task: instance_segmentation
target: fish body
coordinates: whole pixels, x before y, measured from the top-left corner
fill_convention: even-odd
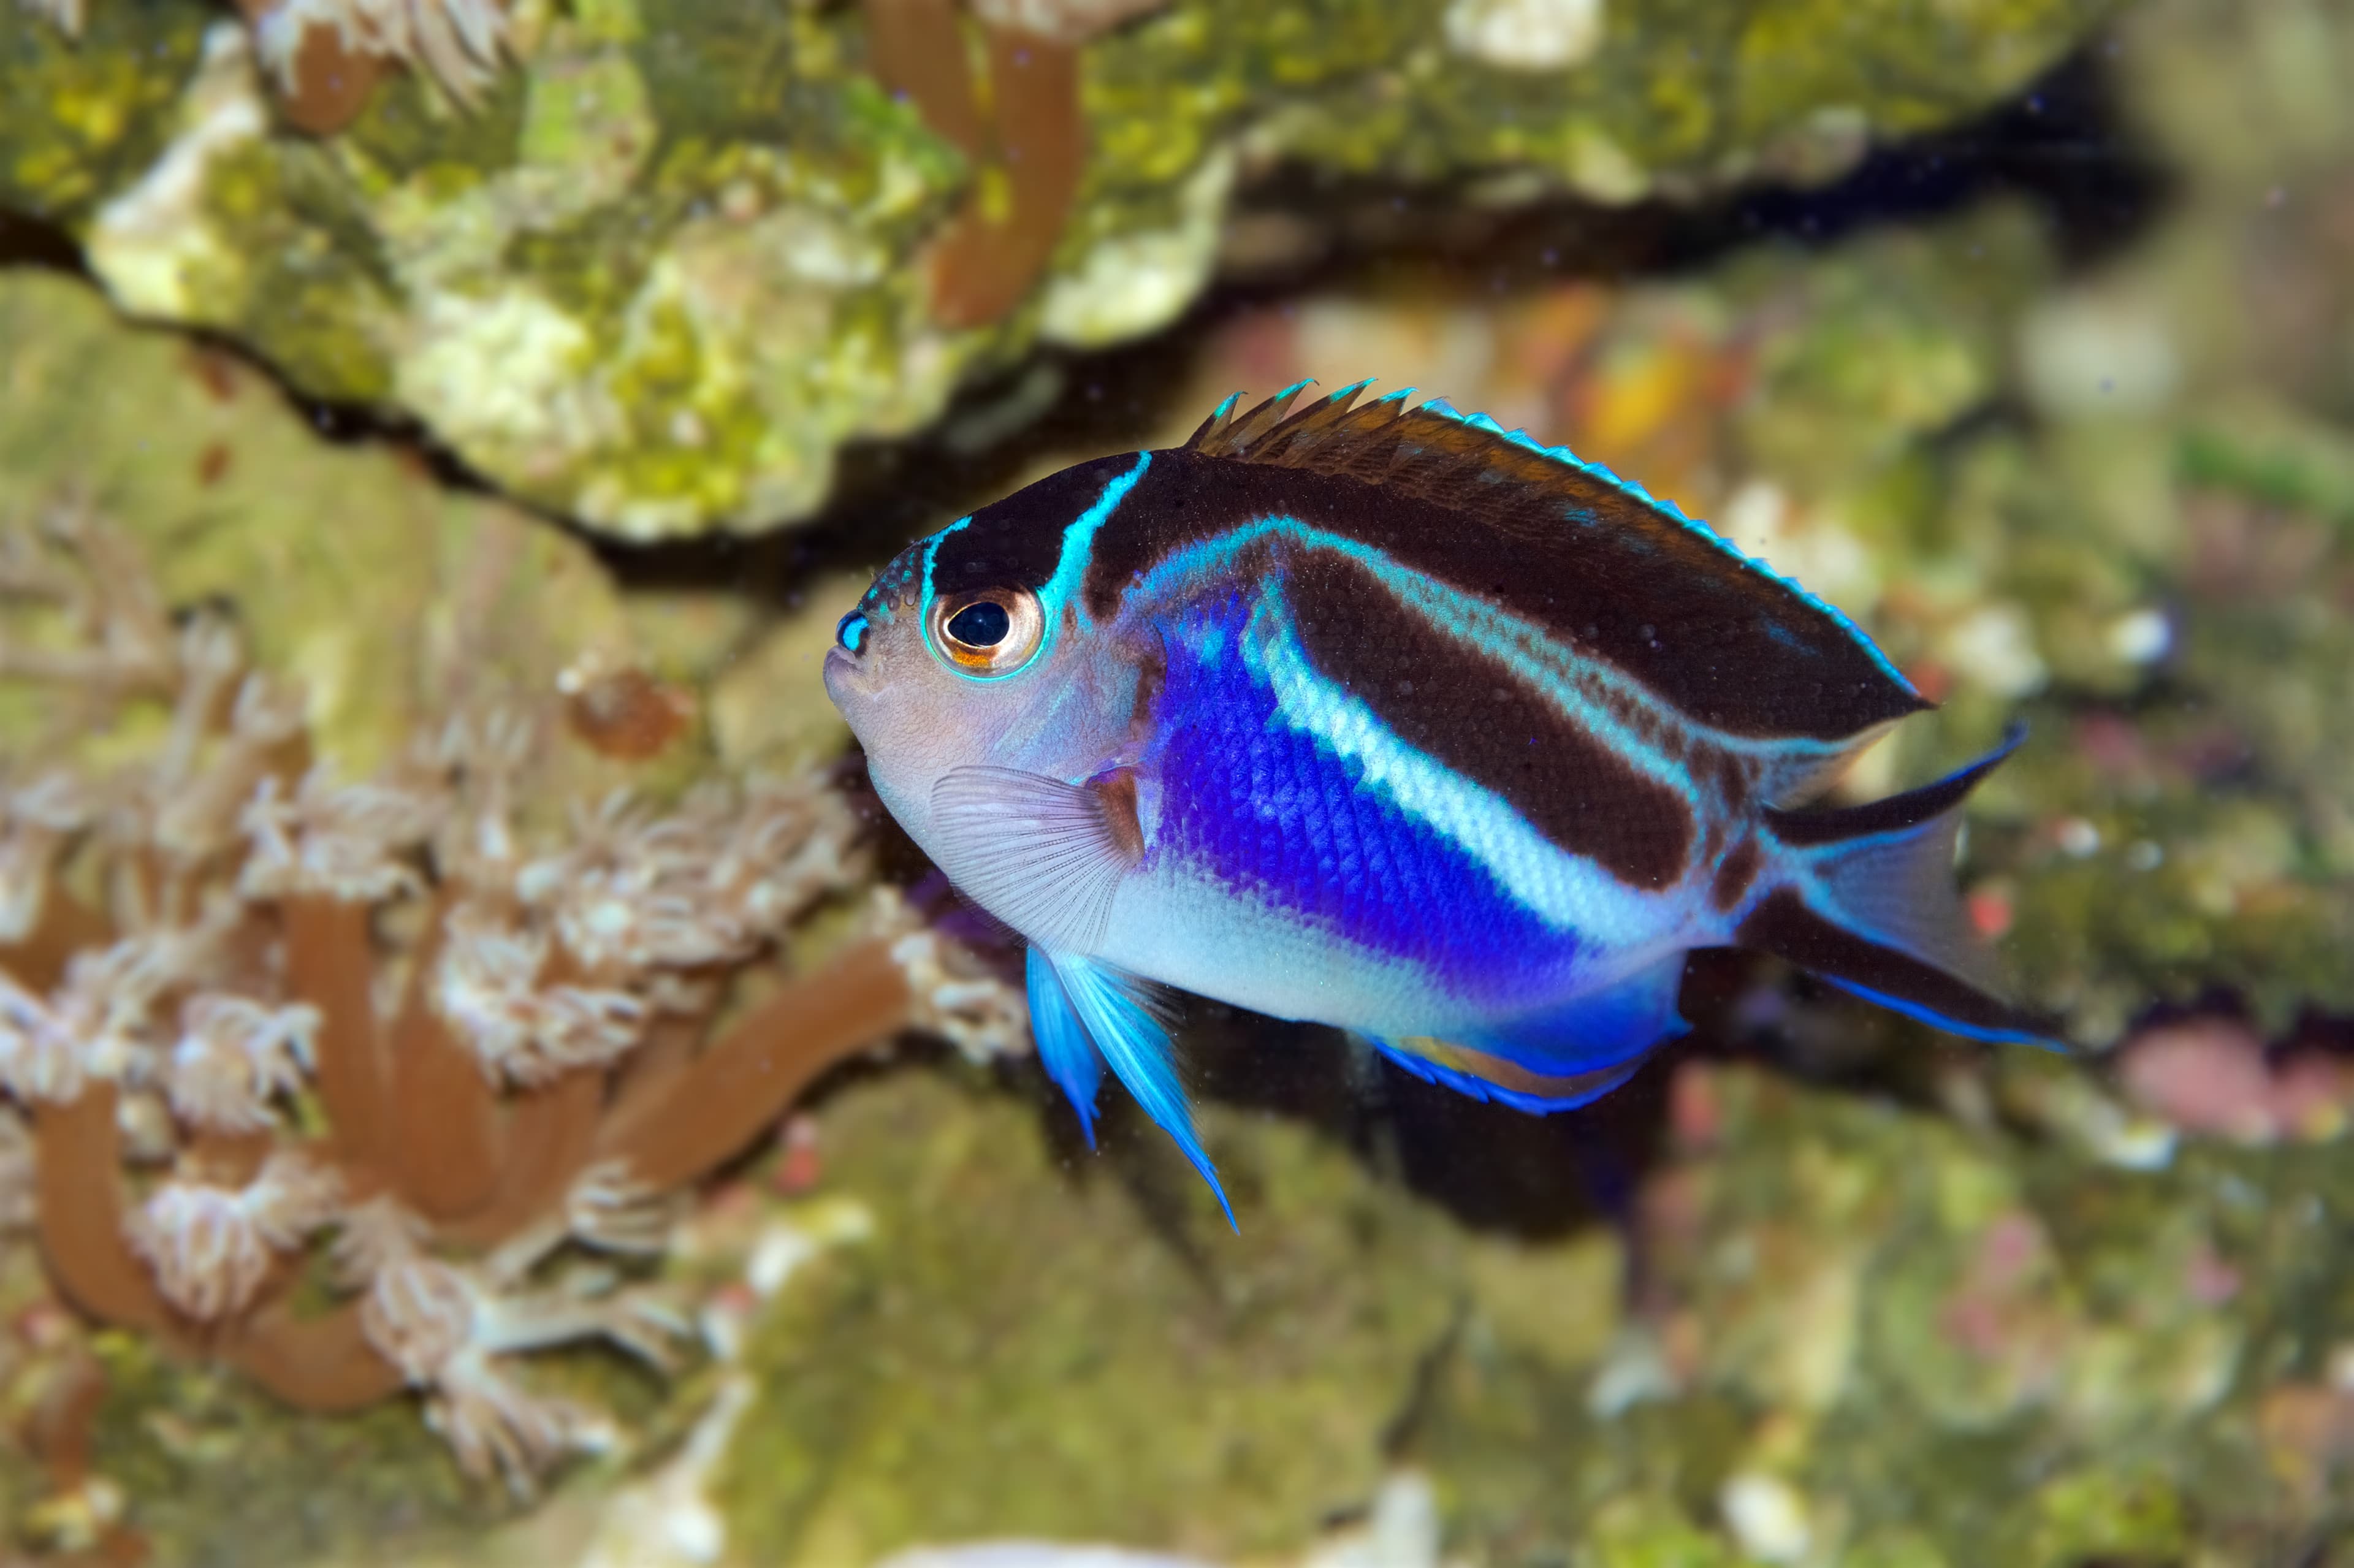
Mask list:
[[[1853,624],[1634,484],[1442,403],[1356,402],[1362,385],[1293,412],[1299,387],[1238,416],[1232,398],[1182,447],[1082,462],[956,523],[901,554],[846,619],[825,673],[887,808],[966,893],[1031,941],[1031,1001],[1043,1059],[1087,1121],[1107,1063],[1208,1175],[1150,1000],[1153,984],[1354,1032],[1421,1076],[1530,1110],[1554,1110],[1603,1094],[1683,1026],[1675,1000],[1686,952],[1705,946],[1762,947],[1902,1011],[1981,1039],[2040,1039],[2041,1027],[1995,994],[1950,883],[1956,809],[2002,752],[1910,795],[1833,811],[1805,807],[1864,745],[1926,703]]]

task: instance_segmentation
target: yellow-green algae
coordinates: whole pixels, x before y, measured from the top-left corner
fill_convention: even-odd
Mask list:
[[[872,1240],[825,1257],[795,1279],[748,1354],[761,1392],[736,1437],[720,1489],[739,1560],[780,1565],[867,1563],[905,1543],[1030,1534],[1180,1548],[1214,1557],[1299,1549],[1332,1518],[1366,1505],[1383,1473],[1385,1436],[1412,1398],[1419,1366],[1468,1312],[1485,1332],[1594,1351],[1609,1328],[1617,1285],[1616,1249],[1603,1237],[1539,1254],[1469,1238],[1437,1212],[1370,1177],[1347,1153],[1297,1125],[1211,1109],[1204,1136],[1234,1201],[1240,1234],[1229,1230],[1201,1182],[1141,1125],[1116,1118],[1103,1160],[1048,1139],[1034,1106],[999,1091],[911,1073],[846,1091],[822,1110],[825,1190],[873,1211]]]
[[[1971,1133],[1935,1115],[1797,1088],[1751,1069],[1711,1074],[1712,1137],[1654,1173],[1644,1198],[1645,1325],[1597,1368],[1458,1336],[1406,1449],[1439,1476],[1453,1551],[1493,1565],[1748,1562],[1724,1516],[1725,1482],[1735,1475],[1771,1475],[1804,1502],[1816,1562],[2079,1568],[2090,1563],[2296,1561],[2299,1544],[2328,1540],[2336,1503],[2296,1497],[2259,1418],[2268,1389],[2310,1377],[2348,1331],[2350,1279],[2330,1240],[2354,1202],[2338,1150],[2190,1150],[2163,1171],[2105,1170],[2064,1146],[1994,1128]],[[1649,1359],[1663,1369],[1647,1380],[1611,1375]]]
[[[950,334],[931,322],[924,257],[973,172],[868,77],[858,8],[653,0],[535,13],[525,62],[465,114],[407,73],[387,79],[355,127],[323,144],[275,131],[236,29],[215,19],[201,68],[194,47],[211,13],[189,0],[94,5],[94,28],[76,48],[45,26],[16,27],[0,49],[0,201],[64,224],[88,241],[93,268],[129,309],[245,341],[309,395],[411,413],[475,467],[514,493],[632,538],[771,525],[819,505],[843,441],[907,433],[937,415],[961,377],[1013,361],[1044,334],[1091,346],[1163,325],[1207,280],[1237,154],[1416,182],[1521,170],[1528,196],[1566,188],[1610,200],[1695,190],[1794,162],[1777,148],[1917,130],[1975,111],[2029,80],[2107,11],[2101,0],[2008,0],[1967,7],[1853,7],[1825,0],[1687,0],[1609,7],[1596,51],[1559,71],[1505,71],[1450,51],[1442,0],[1185,0],[1087,48],[1081,90],[1093,154],[1051,279],[1030,306],[994,328]]]
[[[560,670],[585,652],[627,660],[634,643],[612,583],[586,547],[491,499],[451,493],[419,463],[381,447],[339,447],[322,441],[266,376],[174,334],[128,327],[88,284],[53,272],[0,272],[0,362],[9,415],[0,421],[0,519],[28,525],[60,497],[80,493],[135,541],[171,607],[207,600],[230,606],[262,667],[300,678],[320,748],[348,778],[371,770],[461,697],[547,691]],[[49,695],[23,682],[0,684],[0,734],[16,734]]]

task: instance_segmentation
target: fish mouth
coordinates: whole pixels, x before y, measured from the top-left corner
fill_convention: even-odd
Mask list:
[[[828,651],[822,668],[822,677],[829,697],[839,711],[854,723],[861,714],[869,710],[879,695],[878,673],[866,666],[860,657],[836,645]]]

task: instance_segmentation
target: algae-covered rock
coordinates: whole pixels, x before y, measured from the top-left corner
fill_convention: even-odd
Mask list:
[[[1437,183],[1511,175],[1522,200],[1564,189],[1606,203],[1693,192],[1757,173],[1825,172],[1879,135],[1917,131],[1974,111],[2028,80],[2107,9],[2101,0],[2009,0],[1959,8],[1854,7],[1824,0],[1713,0],[1700,5],[1481,6],[1473,0],[1333,0],[1273,7],[1245,0],[1185,0],[1085,48],[1075,89],[1087,136],[1085,171],[1044,279],[1007,319],[960,328],[935,305],[932,249],[960,205],[990,179],[874,79],[863,8],[654,0],[522,11],[514,29],[523,61],[461,113],[417,76],[390,76],[348,132],[316,142],[277,128],[245,36],[195,0],[96,0],[80,42],[26,23],[0,37],[0,202],[67,226],[119,302],[143,316],[219,331],[254,348],[310,396],[412,415],[502,488],[631,538],[767,526],[816,507],[843,441],[907,433],[933,418],[968,372],[1003,365],[1043,338],[1091,346],[1153,331],[1181,311],[1207,281],[1237,170],[1288,158],[1334,173]]]
[[[1437,1212],[1373,1178],[1346,1153],[1291,1124],[1212,1111],[1204,1136],[1234,1202],[1238,1230],[1229,1230],[1200,1181],[1140,1123],[1115,1128],[1104,1159],[1049,1141],[1034,1109],[1018,1099],[922,1075],[905,1075],[843,1093],[822,1112],[826,1193],[872,1210],[872,1239],[832,1254],[794,1281],[748,1355],[760,1392],[737,1430],[719,1489],[741,1560],[778,1564],[869,1563],[905,1543],[1024,1536],[1179,1549],[1220,1560],[1295,1552],[1374,1494],[1393,1427],[1414,1400],[1418,1367],[1459,1326],[1539,1355],[1593,1354],[1615,1322],[1617,1255],[1606,1238],[1537,1251],[1469,1239]]]
[[[228,605],[261,662],[302,681],[312,730],[345,778],[373,770],[422,723],[462,699],[496,691],[544,691],[583,652],[627,657],[634,643],[611,581],[583,546],[492,499],[452,493],[421,465],[387,450],[329,445],[250,366],[172,334],[128,327],[92,288],[59,274],[16,270],[0,275],[0,519],[27,526],[66,499],[80,495],[128,536],[172,608],[209,600]],[[21,684],[0,696],[0,734],[48,697]]]
[[[1463,1337],[1442,1369],[1411,1448],[1438,1477],[1455,1550],[1481,1563],[1862,1563],[2072,1568],[2090,1562],[2294,1562],[2300,1544],[2325,1539],[2342,1476],[2299,1495],[2285,1476],[2308,1477],[2333,1428],[2266,1415],[2304,1398],[2310,1368],[2350,1332],[2346,1263],[2322,1240],[2354,1204],[2341,1159],[2324,1151],[2193,1149],[2162,1170],[2105,1168],[2067,1145],[1957,1127],[1940,1116],[1796,1088],[1755,1071],[1693,1067],[1675,1086],[1681,1148],[1645,1189],[1639,1234],[1649,1283],[1643,1322],[1600,1358],[1563,1363]]]

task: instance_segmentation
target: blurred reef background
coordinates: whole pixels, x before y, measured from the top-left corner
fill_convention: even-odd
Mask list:
[[[2354,1563],[2354,5],[2340,0],[41,0],[0,12],[0,1564],[789,1564],[817,1568],[1575,1568]],[[1007,961],[876,811],[816,675],[836,617],[901,543],[1070,461],[1179,440],[1227,392],[1371,376],[1485,411],[1638,479],[1855,616],[1940,707],[1870,753],[1840,788],[1862,799],[1934,776],[2025,718],[2030,742],[1975,798],[1960,876],[2027,998],[2065,1018],[2075,1056],[1965,1046],[1730,954],[1694,964],[1691,1038],[1594,1109],[1541,1121],[1448,1097],[1310,1032],[1199,1006],[1184,1036],[1241,1232],[1126,1107],[1092,1157],[1034,1069]]]

